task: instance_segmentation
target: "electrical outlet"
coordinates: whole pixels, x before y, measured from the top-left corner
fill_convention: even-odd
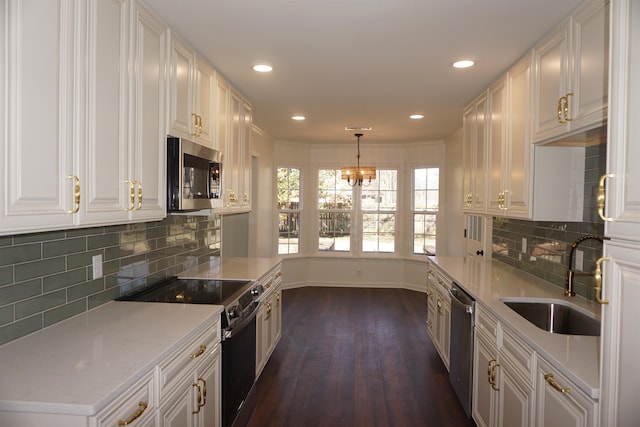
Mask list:
[[[93,279],[101,278],[103,275],[102,255],[100,254],[92,257],[93,277]]]
[[[526,253],[527,251],[527,239],[528,238],[524,237],[522,239],[522,247],[521,252]]]
[[[583,271],[583,268],[584,254],[582,250],[576,250],[575,253],[574,266],[574,270],[579,271]]]

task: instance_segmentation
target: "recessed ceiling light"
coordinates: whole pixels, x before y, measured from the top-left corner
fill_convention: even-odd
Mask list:
[[[411,120],[412,119],[416,120],[424,118],[424,115],[420,114],[413,114],[409,116]]]
[[[290,118],[293,120],[298,121],[302,121],[306,119],[305,116],[299,115],[295,115]]]
[[[472,66],[476,63],[474,61],[470,60],[459,60],[461,61],[454,62],[453,65],[454,68],[467,68]]]
[[[252,67],[254,71],[261,72],[271,72],[273,68],[271,66],[264,64],[257,64],[259,65],[255,65]]]

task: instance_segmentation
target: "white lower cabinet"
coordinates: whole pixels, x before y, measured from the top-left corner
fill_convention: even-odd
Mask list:
[[[218,427],[221,423],[221,392],[220,388],[221,380],[221,347],[218,343],[212,352],[208,353],[204,360],[181,376],[182,380],[179,385],[165,400],[161,402],[158,410],[159,414],[159,425],[166,427]]]
[[[534,383],[532,378],[534,353],[529,347],[501,326],[491,315],[487,313],[478,304],[476,327],[474,339],[474,368],[472,414],[473,418],[478,426],[533,426]]]
[[[536,403],[535,408],[536,426],[597,426],[597,402],[580,391],[575,385],[544,359],[538,357]]]
[[[155,403],[155,381],[153,372],[148,374],[119,398],[114,402],[101,411],[98,415],[90,420],[90,425],[96,427],[106,427],[124,425],[130,425],[138,427],[157,426],[157,414],[154,407]]]
[[[480,304],[478,302],[475,322],[472,405],[472,416],[478,427],[498,426],[502,427],[521,426],[538,426],[542,427],[569,426],[596,427],[597,423],[598,402],[588,396],[562,374],[558,368],[538,354],[524,341]]]
[[[268,273],[262,281],[264,292],[261,297],[261,306],[259,309],[256,320],[256,378],[258,378],[280,339],[282,327],[282,305],[281,274],[279,266],[275,271]]]
[[[435,347],[444,363],[448,371],[449,367],[450,343],[451,302],[448,290],[451,286],[451,280],[449,279],[432,264],[428,267],[427,282],[427,330]]]

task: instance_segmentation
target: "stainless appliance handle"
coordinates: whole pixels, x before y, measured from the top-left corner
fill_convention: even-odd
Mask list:
[[[469,314],[473,314],[473,305],[468,305],[464,303],[464,302],[460,300],[457,294],[457,289],[451,288],[449,288],[448,291],[451,297],[451,300],[452,304],[455,304],[461,307],[464,307],[464,311]]]
[[[231,339],[238,334],[254,320],[257,315],[258,310],[261,304],[262,303],[258,301],[250,315],[245,318],[231,329],[229,330],[225,330],[223,334],[223,340]]]

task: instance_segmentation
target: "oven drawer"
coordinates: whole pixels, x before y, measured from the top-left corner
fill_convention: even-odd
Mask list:
[[[174,388],[178,386],[183,378],[185,371],[193,368],[202,360],[206,358],[205,356],[213,353],[220,342],[221,333],[220,328],[220,321],[216,320],[201,333],[182,348],[177,351],[173,356],[163,361],[159,366],[159,400],[170,394]]]

